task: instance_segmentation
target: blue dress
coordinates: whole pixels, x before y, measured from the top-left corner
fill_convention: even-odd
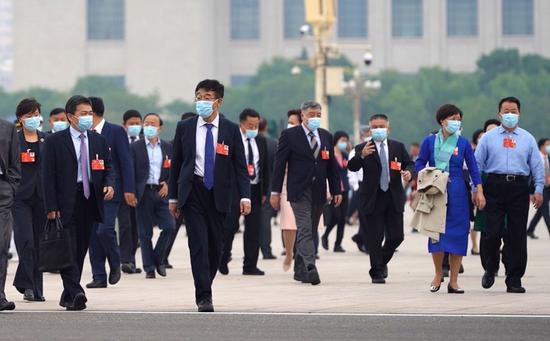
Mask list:
[[[430,253],[439,252],[447,252],[453,254],[465,256],[467,254],[468,242],[468,238],[470,227],[470,216],[469,201],[471,200],[470,190],[467,184],[469,179],[464,178],[463,166],[465,161],[474,186],[480,184],[481,180],[477,165],[472,148],[468,140],[460,135],[457,145],[457,150],[451,157],[449,164],[450,179],[447,187],[448,203],[445,230],[445,234],[441,234],[439,242],[428,241],[428,248]],[[434,152],[435,141],[436,135],[430,135],[424,139],[422,143],[419,156],[416,162],[417,173],[428,166],[435,167]]]

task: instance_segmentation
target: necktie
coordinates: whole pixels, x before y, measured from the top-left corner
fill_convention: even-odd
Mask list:
[[[213,124],[206,124],[207,132],[206,136],[205,149],[204,182],[204,184],[207,189],[210,190],[214,187],[214,162],[215,160],[213,135],[212,132]]]
[[[84,197],[89,200],[90,194],[90,185],[88,171],[88,151],[86,147],[85,138],[86,140],[86,135],[82,133],[80,136],[80,161],[79,166],[81,171],[82,177],[82,181],[84,193]]]
[[[310,137],[310,146],[313,153],[314,158],[316,159],[318,156],[320,149],[320,147],[318,143],[317,142],[317,138],[316,140],[315,135],[313,132],[309,132],[308,136]]]
[[[251,180],[255,179],[256,175],[255,165],[254,160],[254,156],[250,138],[247,138],[248,146],[248,164],[249,170],[252,166],[253,173],[249,171],[249,176]]]
[[[389,187],[389,183],[390,179],[389,180],[388,162],[385,150],[385,144],[381,142],[380,147],[380,157],[381,165],[382,171],[381,169],[380,184],[380,190],[381,188],[383,192],[387,191]]]

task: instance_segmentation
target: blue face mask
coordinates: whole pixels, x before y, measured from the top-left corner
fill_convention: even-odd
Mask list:
[[[93,124],[93,118],[91,115],[87,115],[85,116],[80,116],[78,119],[78,121],[77,126],[80,131],[83,132],[87,130],[91,129],[91,128]]]
[[[505,127],[510,129],[516,127],[518,124],[519,119],[519,115],[518,114],[510,113],[506,113],[502,115],[502,125]]]
[[[547,145],[545,148],[546,153],[549,155],[550,155],[550,145]]]
[[[144,126],[143,129],[144,136],[149,139],[150,139],[154,138],[158,136],[158,128],[153,126]]]
[[[209,117],[213,112],[213,101],[196,101],[196,111],[199,116],[203,118]]]
[[[292,128],[295,126],[296,125],[294,125],[290,123],[287,124],[287,129]]]
[[[142,129],[141,125],[129,125],[128,128],[128,135],[131,137],[137,137],[141,131]]]
[[[24,120],[23,119],[23,124],[26,129],[33,132],[37,130],[40,126],[41,122],[41,118],[39,116],[36,116],[28,118]]]
[[[309,118],[307,124],[308,128],[312,131],[315,131],[320,128],[321,122],[321,118],[319,117],[311,117],[313,118]]]
[[[338,148],[342,151],[346,151],[347,149],[348,143],[344,141],[337,143]]]
[[[65,121],[55,121],[57,122],[53,122],[53,131],[56,132],[62,131],[68,128],[69,127],[69,123]]]
[[[452,135],[459,131],[461,127],[461,121],[457,120],[448,120],[447,123],[448,124],[444,127],[447,132]]]
[[[249,139],[254,139],[258,134],[258,129],[254,130],[248,130],[247,128],[246,133],[246,137]]]
[[[377,142],[381,142],[385,140],[387,138],[388,132],[387,128],[374,128],[372,129],[371,130],[372,138]]]

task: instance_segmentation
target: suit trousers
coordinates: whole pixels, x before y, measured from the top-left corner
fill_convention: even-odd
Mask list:
[[[20,200],[16,199],[12,210],[14,219],[14,240],[19,258],[19,262],[13,284],[20,293],[24,293],[27,288],[33,290],[35,297],[43,297],[43,274],[38,270],[39,242],[46,220],[46,216],[42,198],[40,198],[36,192],[31,198],[24,200]]]
[[[93,227],[100,219],[95,196],[93,190],[89,199],[85,198],[82,186],[78,186],[74,203],[75,208],[69,221],[63,226],[70,231],[72,251],[73,253],[73,262],[71,266],[60,271],[64,289],[61,296],[60,301],[61,305],[72,302],[76,294],[85,292],[80,284],[84,261],[89,247],[89,243]]]
[[[550,187],[546,186],[543,191],[543,202],[542,207],[538,208],[529,225],[527,232],[529,234],[533,234],[537,225],[541,218],[543,218],[549,232],[550,234]]]
[[[216,209],[213,190],[208,190],[204,185],[202,178],[195,176],[192,185],[191,191],[187,200],[182,209],[186,222],[186,228],[188,236],[188,244],[190,252],[191,264],[195,288],[195,297],[197,302],[212,297],[212,284],[218,270],[223,249],[223,241],[224,221],[227,214]]]
[[[118,244],[117,235],[115,228],[116,220],[120,205],[120,201],[106,201],[104,204],[104,222],[96,224],[91,235],[89,254],[93,275],[93,279],[102,282],[107,282],[107,276],[105,266],[107,260],[111,271],[120,267],[121,261],[120,252]]]
[[[272,241],[271,220],[274,215],[274,211],[270,204],[269,197],[268,197],[265,202],[262,206],[261,220],[260,229],[260,247],[262,254],[264,258],[267,256],[272,255],[272,250],[271,245]]]
[[[137,225],[135,208],[128,205],[123,201],[119,206],[118,216],[119,234],[119,244],[121,263],[127,263],[136,264],[135,256],[138,246],[139,237]]]
[[[396,250],[404,239],[403,222],[403,212],[398,212],[395,207],[390,189],[385,192],[378,188],[375,207],[373,212],[365,215],[367,223],[366,228],[367,247],[368,247],[371,265],[369,273],[372,278],[382,278],[384,269],[392,258]],[[385,238],[384,245],[381,244]]]
[[[306,274],[308,270],[315,268],[315,257],[317,249],[318,231],[319,222],[324,209],[325,203],[321,204],[314,203],[312,197],[312,190],[310,186],[304,192],[302,196],[298,201],[290,202],[296,220],[297,230],[296,241],[295,246],[296,250],[295,255],[294,272],[300,276]]]
[[[139,234],[143,266],[146,272],[154,272],[157,265],[162,264],[166,256],[168,243],[175,230],[175,221],[168,208],[168,200],[160,197],[157,190],[147,186],[137,208],[137,221],[139,230]],[[152,243],[153,231],[153,227],[156,222],[161,231],[160,235],[154,248]]]
[[[184,223],[184,219],[183,215],[180,215],[179,217],[175,219],[175,230],[167,244],[168,244],[167,247],[166,256],[163,263],[165,264],[165,265],[169,263],[168,258],[170,255],[178,234],[182,224]]]
[[[346,222],[346,215],[348,208],[348,204],[349,200],[348,197],[347,192],[344,192],[342,200],[341,205],[335,208],[334,204],[329,205],[326,211],[325,219],[326,229],[323,237],[328,238],[333,228],[337,225],[337,232],[336,237],[335,246],[341,246],[344,234]]]
[[[508,182],[493,178],[489,175],[484,187],[484,192],[487,202],[485,210],[486,214],[486,225],[481,237],[483,242],[484,256],[487,271],[491,273],[498,271],[499,263],[498,253],[502,237],[502,227],[506,220],[505,252],[503,258],[506,269],[506,285],[516,287],[521,285],[521,280],[525,272],[527,264],[527,225],[529,206],[529,187],[527,181],[520,181]]]
[[[5,293],[4,291],[7,274],[8,256],[11,240],[11,233],[13,226],[13,218],[12,213],[13,197],[14,195],[12,186],[0,176],[0,299],[5,298]]]

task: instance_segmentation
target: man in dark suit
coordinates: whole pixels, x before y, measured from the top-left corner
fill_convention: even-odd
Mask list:
[[[214,312],[211,287],[220,263],[223,240],[224,218],[230,210],[233,195],[230,190],[237,183],[240,196],[240,213],[247,216],[251,211],[250,196],[250,179],[247,172],[247,167],[241,134],[237,125],[219,115],[218,111],[223,101],[224,86],[216,80],[207,80],[200,81],[195,90],[196,110],[199,117],[179,122],[175,133],[173,158],[170,173],[169,189],[170,209],[175,217],[182,213],[185,217],[195,288],[195,296],[199,312]]]
[[[152,279],[156,277],[155,268],[160,276],[166,277],[166,268],[164,262],[166,255],[168,244],[175,229],[175,221],[168,208],[168,183],[172,151],[172,145],[166,141],[160,139],[159,135],[162,129],[163,121],[157,113],[149,113],[144,118],[144,138],[132,144],[131,149],[136,175],[136,190],[138,198],[138,205],[136,209],[143,266],[146,273],[146,278]],[[157,224],[162,231],[154,248],[152,244],[153,228]]]
[[[105,138],[90,130],[93,123],[91,100],[83,96],[75,95],[68,100],[65,108],[70,124],[69,128],[47,138],[44,148],[42,180],[44,191],[44,204],[50,220],[60,218],[65,228],[70,231],[72,247],[73,263],[70,267],[60,270],[64,288],[60,301],[60,305],[68,310],[82,310],[86,308],[87,299],[80,284],[83,264],[88,248],[91,234],[94,224],[104,222],[104,200],[108,201],[112,199],[114,194],[115,176],[112,169],[109,147]]]
[[[245,157],[247,161],[247,170],[251,186],[251,204],[252,208],[250,214],[245,217],[244,244],[244,252],[243,275],[263,275],[266,274],[257,267],[259,252],[259,240],[261,223],[262,205],[265,201],[269,183],[269,169],[267,161],[267,147],[265,138],[258,134],[260,115],[253,109],[247,108],[242,111],[239,117],[241,137],[245,152]],[[240,211],[237,205],[227,216],[224,234],[224,250],[220,267],[221,274],[228,274],[228,263],[230,259],[233,241],[235,234],[239,228]]]
[[[135,256],[138,246],[138,240],[139,240],[135,208],[130,206],[123,200],[119,207],[119,211],[117,216],[119,229],[119,240],[121,264],[121,271],[128,274],[137,274],[141,273],[141,269],[136,266]],[[133,143],[142,138],[142,116],[140,112],[131,108],[123,114],[123,126],[127,133],[129,144]]]
[[[277,258],[272,252],[271,244],[272,240],[271,225],[271,221],[275,214],[276,213],[271,206],[269,201],[271,190],[271,183],[268,183],[267,196],[265,201],[262,205],[261,223],[260,232],[260,249],[264,259],[275,259]],[[262,117],[260,120],[259,129],[259,134],[265,138],[267,150],[267,169],[270,177],[273,170],[276,150],[277,150],[277,142],[278,141],[268,136],[268,123],[266,119]]]
[[[378,114],[372,116],[369,122],[373,140],[359,144],[355,148],[355,155],[348,163],[348,170],[355,171],[363,170],[363,180],[359,188],[360,198],[360,210],[364,213],[367,222],[366,227],[367,246],[369,251],[371,266],[370,274],[373,283],[383,284],[387,275],[387,265],[397,248],[404,239],[403,224],[404,207],[406,199],[402,180],[409,182],[414,172],[414,164],[410,159],[405,146],[401,142],[387,139],[390,128],[389,118],[385,115]],[[385,237],[384,245],[381,244]]]
[[[121,260],[115,225],[120,204],[124,200],[130,207],[135,207],[137,203],[135,195],[134,182],[134,171],[126,132],[121,126],[109,123],[104,118],[105,107],[102,99],[97,97],[90,97],[93,113],[93,123],[92,130],[100,134],[106,139],[111,155],[112,166],[115,177],[114,195],[113,199],[104,203],[104,221],[95,225],[91,235],[90,244],[90,259],[93,276],[92,282],[87,284],[86,288],[107,288],[107,279],[110,285],[115,285],[121,279]],[[106,260],[109,264],[110,272],[108,279],[105,267]]]
[[[12,208],[16,191],[19,186],[21,178],[20,151],[19,140],[15,126],[7,121],[0,120],[0,311],[15,309],[15,304],[7,300],[4,292],[7,273],[8,260],[13,224]]]
[[[270,200],[273,207],[278,210],[285,171],[288,167],[287,186],[288,199],[296,219],[297,230],[295,263],[294,268],[294,280],[315,285],[321,283],[315,263],[317,229],[324,207],[327,203],[327,191],[326,184],[328,180],[330,192],[334,199],[335,207],[339,206],[342,200],[337,162],[334,156],[334,147],[331,134],[326,130],[320,128],[321,120],[321,105],[313,101],[307,101],[302,104],[301,109],[302,124],[298,126],[284,130],[281,135],[278,146],[273,174],[272,191]]]

